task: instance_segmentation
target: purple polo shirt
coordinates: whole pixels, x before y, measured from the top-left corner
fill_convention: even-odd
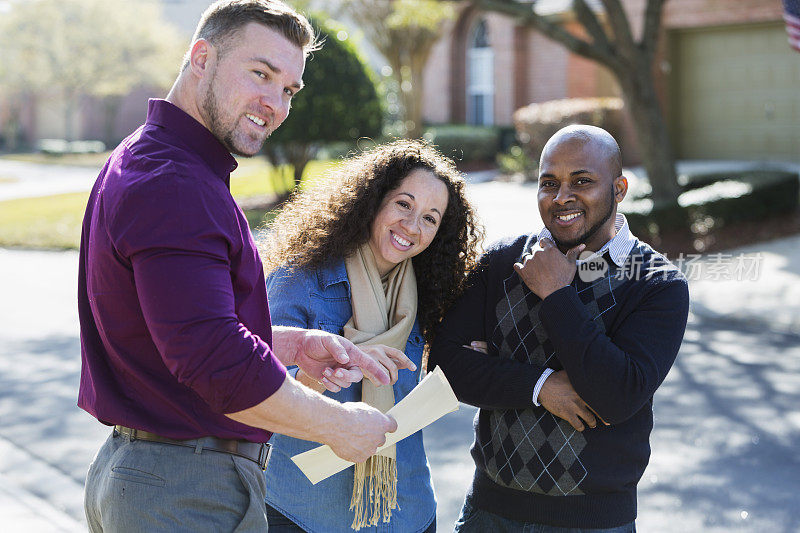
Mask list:
[[[164,100],[150,100],[146,123],[118,146],[102,170],[91,193],[83,222],[78,295],[81,334],[82,368],[78,405],[105,424],[120,424],[180,440],[207,436],[265,442],[271,433],[244,425],[223,416],[254,406],[273,394],[285,380],[286,369],[271,351],[271,329],[263,269],[246,220],[229,191],[229,176],[237,161],[206,128],[176,106]]]

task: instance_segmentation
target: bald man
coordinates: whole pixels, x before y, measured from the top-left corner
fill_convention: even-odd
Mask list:
[[[688,314],[688,288],[684,276],[665,258],[631,234],[624,216],[616,212],[627,191],[618,144],[608,132],[599,128],[579,125],[561,129],[546,143],[540,161],[538,208],[545,227],[538,232],[500,241],[489,248],[471,277],[468,289],[445,317],[431,350],[431,363],[441,365],[461,401],[479,407],[472,450],[476,472],[455,531],[562,531],[634,532],[637,512],[636,487],[649,460],[653,394],[666,377],[682,342]]]

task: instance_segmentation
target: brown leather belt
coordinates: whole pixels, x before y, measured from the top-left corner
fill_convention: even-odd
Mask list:
[[[114,425],[114,436],[121,435],[127,436],[132,440],[140,440],[194,448],[197,453],[208,450],[236,455],[256,462],[265,471],[270,456],[271,448],[268,443],[256,443],[247,441],[217,438],[208,436],[197,439],[177,440],[168,438],[152,433],[119,425]]]

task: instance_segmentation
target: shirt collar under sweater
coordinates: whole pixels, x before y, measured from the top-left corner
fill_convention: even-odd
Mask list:
[[[578,260],[577,263],[579,264],[598,256],[602,256],[607,250],[611,259],[616,265],[621,267],[624,263],[637,241],[636,237],[630,232],[628,222],[623,214],[617,212],[615,220],[615,227],[616,235],[595,253],[591,256]],[[552,234],[547,228],[543,228],[537,235],[537,242],[545,238],[552,239]]]

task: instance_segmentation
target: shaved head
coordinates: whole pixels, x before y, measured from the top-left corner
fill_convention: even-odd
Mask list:
[[[540,159],[538,200],[540,215],[556,244],[562,252],[583,243],[590,252],[598,250],[615,235],[616,207],[623,200],[627,191],[627,180],[622,174],[620,150],[618,144],[608,132],[600,128],[586,125],[573,125],[561,129],[552,136],[545,145]]]
[[[611,134],[602,128],[589,125],[570,125],[559,130],[548,140],[543,149],[540,161],[540,167],[545,158],[559,146],[566,143],[574,143],[581,144],[592,151],[595,156],[602,157],[613,179],[622,174],[621,152],[617,142]]]

